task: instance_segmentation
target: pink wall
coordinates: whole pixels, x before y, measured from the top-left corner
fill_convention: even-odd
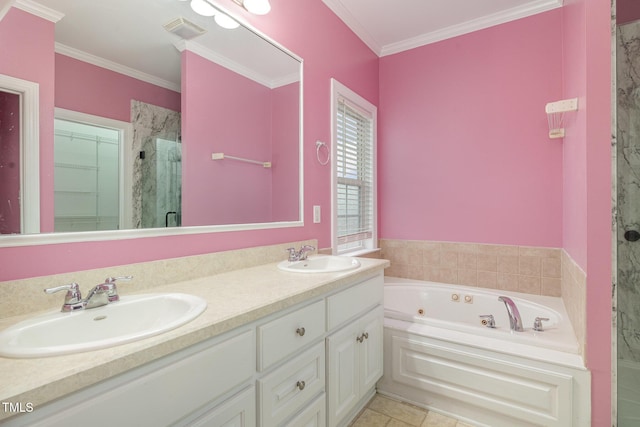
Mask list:
[[[592,426],[610,425],[611,417],[611,229],[611,61],[610,0],[566,0],[563,9],[564,79],[564,97],[579,97],[579,110],[566,125],[567,135],[564,139],[564,163],[563,167],[564,209],[563,247],[587,273],[587,329],[586,360],[592,375]]]
[[[264,86],[188,51],[183,51],[182,65],[183,141],[183,186],[182,225],[200,225],[268,222],[271,218],[271,189],[272,169],[233,160],[212,160],[212,153],[219,152],[234,156],[262,161],[271,159],[271,90]]]
[[[40,153],[41,159],[53,159],[53,122],[54,100],[54,23],[47,21],[15,8],[11,8],[0,24],[0,55],[0,73],[39,84],[40,146]],[[53,162],[41,162],[40,175],[40,185],[41,197],[40,206],[43,211],[53,212]],[[53,230],[53,216],[41,216],[41,231]],[[0,270],[4,270],[4,262],[0,261]],[[0,260],[4,259],[0,251]]]
[[[0,234],[13,234],[21,232],[20,184],[21,179],[20,145],[20,96],[12,93],[0,91],[0,210]]]
[[[272,221],[290,221],[298,218],[299,204],[298,190],[299,180],[297,172],[299,161],[299,151],[296,144],[299,139],[299,126],[288,119],[299,111],[299,105],[300,83],[294,83],[277,88],[272,91],[272,133],[273,137],[272,144],[272,155],[271,159],[273,164],[272,181]]]
[[[330,223],[326,219],[320,224],[311,223],[312,205],[321,204],[328,212],[330,197],[330,167],[319,165],[315,157],[315,140],[330,141],[330,78],[334,77],[348,85],[375,104],[378,102],[378,58],[321,1],[301,2],[297,0],[279,0],[269,15],[261,16],[249,15],[230,0],[222,0],[225,6],[243,17],[262,32],[273,38],[304,59],[304,106],[305,226],[285,229],[263,230],[197,235],[131,239],[126,241],[90,242],[8,248],[0,248],[0,281],[168,258],[313,238],[319,238],[321,248],[330,246]],[[16,70],[16,77],[26,78],[32,72],[43,73],[51,79],[51,89],[48,102],[41,101],[41,106],[46,105],[41,132],[50,148],[53,134],[53,24],[47,22],[49,30],[48,39],[43,43],[34,32],[23,23],[19,23],[16,29],[7,30],[4,21],[0,25],[0,39],[17,41],[25,39],[36,43],[32,48],[8,51],[8,44],[0,43],[0,73],[7,69]],[[53,192],[53,164],[45,161],[52,158],[52,149],[42,149],[44,173],[42,179],[45,190]],[[38,59],[50,58],[51,67],[34,66],[25,61],[25,53],[31,49],[38,49]],[[31,20],[39,20],[24,14]]]
[[[60,54],[55,54],[55,103],[57,107],[127,122],[131,122],[131,100],[134,99],[179,112],[180,108],[180,93],[167,89],[112,71]]]
[[[562,76],[561,9],[552,11],[386,57],[380,59],[379,152],[380,238],[454,241],[558,247],[562,244],[562,141],[549,140],[545,104],[562,98]]]

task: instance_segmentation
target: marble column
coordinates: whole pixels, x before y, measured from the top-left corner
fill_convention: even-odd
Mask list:
[[[625,232],[636,230],[640,232],[640,21],[618,26],[617,37],[617,172],[617,200],[618,252],[617,256],[618,330],[617,336],[618,350],[618,359],[640,363],[640,240],[635,242],[627,241],[624,237]]]

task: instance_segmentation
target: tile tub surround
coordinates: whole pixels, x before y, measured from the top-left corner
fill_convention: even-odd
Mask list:
[[[83,388],[224,333],[294,305],[368,278],[382,271],[390,263],[385,260],[361,259],[362,268],[348,272],[304,275],[279,271],[276,262],[188,280],[181,280],[162,286],[154,287],[153,292],[181,292],[199,296],[207,300],[207,309],[193,321],[164,334],[126,344],[89,352],[54,357],[27,359],[0,358],[0,402],[31,402],[35,409],[40,405]],[[0,320],[0,330],[30,316],[25,315]],[[8,416],[4,411],[0,411],[0,421]]]
[[[219,252],[192,256],[168,259],[74,272],[9,281],[0,282],[0,319],[60,307],[63,301],[63,295],[59,293],[48,295],[44,294],[43,289],[77,281],[84,296],[94,286],[103,282],[105,278],[132,275],[134,280],[119,282],[118,289],[120,295],[148,291],[155,287],[213,275],[283,260],[287,257],[286,249],[307,244],[317,247],[317,240],[304,241]]]
[[[391,261],[391,267],[384,273],[389,276],[456,284],[551,296],[561,296],[561,250],[554,248],[485,244],[381,239],[379,243],[382,251],[381,257]]]

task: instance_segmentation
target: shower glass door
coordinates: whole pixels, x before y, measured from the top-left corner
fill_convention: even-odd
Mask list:
[[[141,224],[143,228],[174,227],[181,225],[181,192],[182,188],[181,181],[181,174],[182,146],[180,141],[166,139],[158,137],[150,137],[143,143],[143,149],[140,153],[142,190]]]

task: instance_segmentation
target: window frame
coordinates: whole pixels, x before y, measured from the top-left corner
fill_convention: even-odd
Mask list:
[[[377,107],[335,79],[331,79],[331,142],[332,150],[331,173],[331,216],[332,220],[331,229],[332,253],[336,255],[350,255],[355,256],[377,250],[377,177]],[[370,119],[372,128],[371,137],[371,170],[372,174],[371,191],[371,236],[362,241],[361,247],[339,250],[338,221],[338,186],[337,165],[338,141],[337,137],[338,127],[337,113],[340,103],[340,99],[344,99],[349,106],[357,110]]]

